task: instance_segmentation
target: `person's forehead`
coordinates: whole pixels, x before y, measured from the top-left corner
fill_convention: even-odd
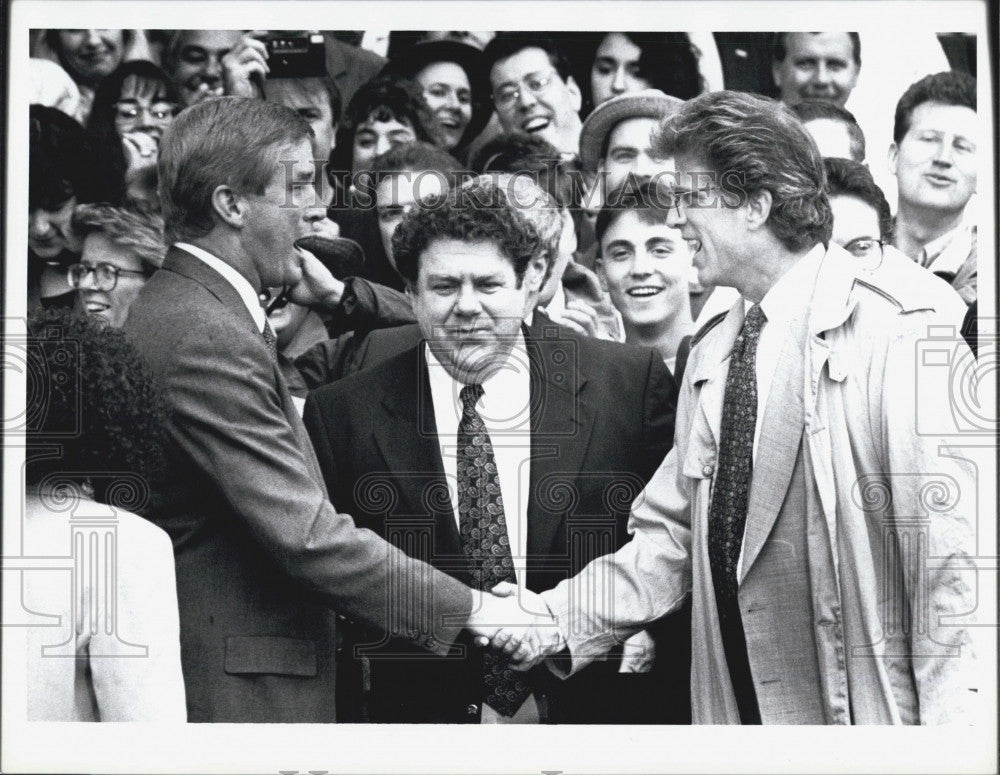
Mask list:
[[[142,259],[129,248],[118,244],[102,231],[94,231],[87,235],[84,240],[81,256],[82,261],[93,264],[101,262],[111,264],[123,269],[142,269]]]
[[[977,133],[979,123],[977,113],[967,106],[951,105],[935,102],[924,102],[914,108],[910,123],[910,129],[946,131],[970,137],[974,137]]]
[[[433,83],[445,83],[469,88],[469,79],[464,69],[456,63],[448,61],[440,61],[429,64],[416,73],[415,78],[423,86]]]
[[[491,70],[491,82],[496,86],[512,80],[518,80],[528,74],[545,71],[553,66],[549,56],[544,49],[534,46],[529,46],[494,64]]]
[[[431,240],[421,254],[420,261],[421,274],[475,277],[509,271],[513,271],[513,263],[502,252],[497,244],[491,241],[469,242],[447,238],[437,238]]]
[[[850,150],[851,140],[848,126],[842,121],[826,118],[819,118],[805,122],[805,127],[816,143],[824,157],[832,157],[850,158]]]
[[[605,58],[614,59],[621,62],[637,62],[642,53],[641,49],[624,34],[619,32],[612,32],[605,36],[597,50],[595,58]]]
[[[329,109],[329,98],[325,88],[318,79],[272,79],[264,82],[265,95],[268,100],[295,109],[310,107],[319,107]]]
[[[844,195],[830,196],[831,209],[834,217],[833,230],[836,238],[845,242],[861,237],[880,238],[879,219],[877,211],[869,204],[854,196]]]
[[[606,245],[612,242],[621,240],[630,242],[634,244],[641,244],[653,239],[661,239],[672,242],[680,240],[679,232],[667,224],[665,214],[661,223],[650,211],[630,209],[624,211],[609,224],[602,239],[602,244]]]
[[[167,88],[164,83],[135,75],[129,75],[123,81],[119,97],[123,100],[140,98],[151,99],[165,96]]]
[[[786,52],[790,57],[817,56],[829,58],[840,58],[853,61],[853,48],[850,36],[845,32],[835,32],[809,33],[786,33],[785,38]]]
[[[608,146],[609,150],[616,147],[625,146],[641,149],[647,149],[651,147],[651,132],[657,124],[657,120],[649,117],[635,117],[622,120],[614,126],[609,135]]]
[[[238,30],[185,30],[181,34],[179,43],[181,47],[197,47],[216,51],[230,49],[238,45],[242,37],[242,33]]]
[[[433,171],[412,171],[389,176],[380,180],[376,188],[376,199],[379,204],[391,204],[402,205],[409,204],[440,194],[445,188],[441,175]]]
[[[407,121],[401,121],[395,118],[390,118],[387,120],[374,119],[370,117],[357,126],[357,133],[364,131],[380,133],[387,133],[404,130],[410,130],[412,125]]]

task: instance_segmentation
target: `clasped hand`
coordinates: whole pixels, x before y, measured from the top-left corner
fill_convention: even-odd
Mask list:
[[[483,594],[480,607],[471,615],[467,626],[476,636],[477,645],[487,646],[508,656],[513,669],[521,671],[529,670],[547,657],[561,650],[563,646],[563,638],[555,620],[544,600],[537,594],[528,590],[520,590],[513,584],[502,582],[491,590],[492,594]]]

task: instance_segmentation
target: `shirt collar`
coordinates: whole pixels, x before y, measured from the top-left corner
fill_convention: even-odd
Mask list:
[[[502,396],[515,395],[518,389],[529,382],[529,361],[523,333],[519,330],[515,343],[504,364],[493,372],[482,384],[484,391],[483,401]],[[424,347],[428,369],[428,377],[433,393],[441,394],[439,391],[449,391],[454,397],[455,405],[461,409],[460,390],[466,385],[455,380],[425,342]]]
[[[971,249],[971,237],[974,227],[967,223],[963,223],[955,228],[926,244],[921,251],[919,263],[926,268],[932,268],[933,271],[956,272],[965,260]]]
[[[822,244],[818,244],[791,267],[772,287],[763,298],[760,304],[768,322],[774,323],[791,319],[795,314],[810,298],[813,282],[826,251]],[[752,306],[752,302],[744,300],[744,313]]]
[[[182,249],[202,261],[225,278],[235,289],[247,308],[259,332],[263,333],[266,315],[261,305],[259,296],[247,279],[231,266],[219,258],[199,247],[188,243],[175,243],[175,247]]]

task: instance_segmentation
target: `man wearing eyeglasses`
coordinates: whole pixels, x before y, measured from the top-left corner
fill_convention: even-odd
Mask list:
[[[581,93],[570,72],[569,62],[552,40],[543,34],[531,32],[500,32],[486,46],[484,57],[491,84],[494,104],[502,128],[508,132],[522,132],[542,137],[564,154],[575,156],[579,153]]]
[[[570,652],[570,674],[599,657],[619,638],[678,606],[689,589],[693,597],[691,714],[696,724],[934,724],[974,718],[978,680],[970,612],[976,611],[975,564],[976,473],[972,462],[941,451],[957,431],[944,416],[933,428],[917,427],[918,407],[947,407],[950,374],[919,354],[931,327],[951,323],[924,298],[888,288],[830,240],[832,222],[822,159],[807,131],[785,106],[750,94],[722,90],[692,99],[660,127],[654,150],[674,157],[679,181],[668,220],[693,247],[700,281],[736,287],[742,297],[722,320],[696,336],[681,386],[674,447],[631,511],[629,528],[635,537],[614,555],[597,559],[577,577],[541,594],[561,625],[562,642],[545,647],[535,630],[505,630],[492,641],[525,666],[565,645]],[[593,583],[613,596],[609,606],[582,606],[573,594]],[[972,354],[961,340],[947,340],[947,355],[968,362]]]

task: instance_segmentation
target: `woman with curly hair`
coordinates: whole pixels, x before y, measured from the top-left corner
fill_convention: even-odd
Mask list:
[[[28,720],[63,721],[185,721],[185,696],[180,661],[179,623],[172,546],[164,531],[132,512],[144,510],[162,461],[162,433],[167,414],[150,375],[121,332],[62,308],[37,311],[28,321],[28,415],[23,532],[24,555],[73,559],[73,574],[42,568],[22,571],[24,609],[62,623],[59,633],[50,627],[28,627]]]

